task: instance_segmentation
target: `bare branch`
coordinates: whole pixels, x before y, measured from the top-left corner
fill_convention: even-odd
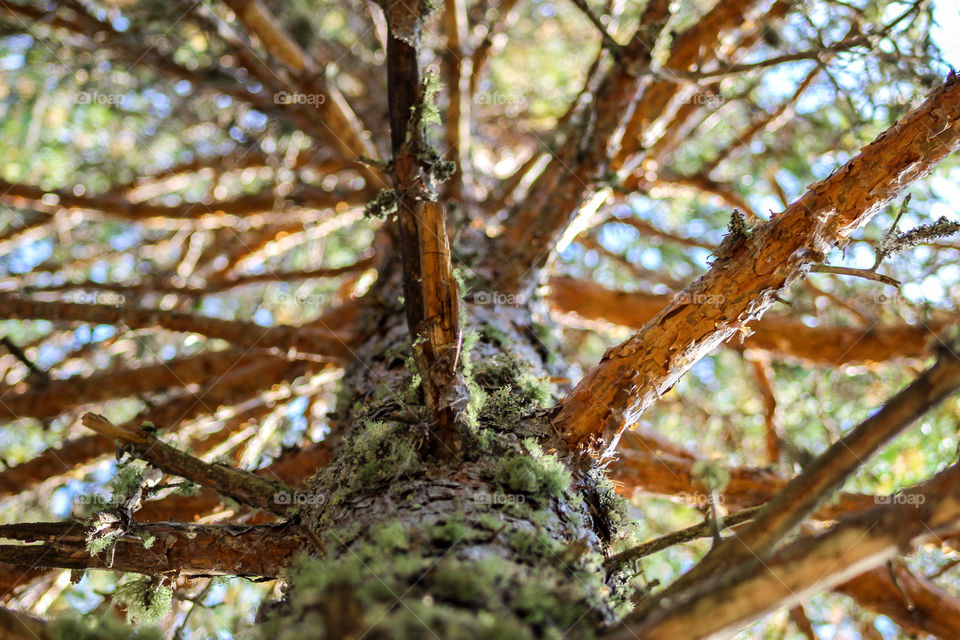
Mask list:
[[[676,597],[621,631],[607,635],[612,640],[624,640],[637,637],[653,640],[680,638],[704,638],[735,629],[742,624],[776,608],[793,606],[817,592],[839,586],[864,571],[879,566],[900,552],[935,536],[935,532],[960,526],[960,468],[953,466],[923,484],[902,493],[903,499],[845,517],[832,529],[821,535],[802,538],[786,546],[763,564],[754,563],[746,576],[739,571],[725,572],[713,578],[693,597]]]
[[[419,31],[420,15],[398,15],[398,12],[420,11],[416,5],[412,8],[395,7],[388,14],[389,37],[387,64],[395,190],[398,198],[398,222],[403,263],[403,286],[408,325],[414,340],[414,356],[422,381],[426,404],[434,425],[431,430],[434,451],[443,455],[457,454],[460,448],[459,413],[465,402],[465,387],[457,372],[461,342],[459,315],[459,292],[453,269],[443,205],[437,202],[432,183],[435,169],[425,161],[426,142],[423,138],[428,109],[433,109],[429,77],[421,82],[419,62]],[[399,30],[406,23],[415,25],[413,38]]]
[[[231,200],[190,202],[174,206],[152,204],[132,201],[120,195],[112,193],[97,195],[76,195],[69,189],[46,190],[36,186],[10,183],[0,180],[0,199],[15,206],[33,206],[43,210],[55,211],[60,209],[92,211],[129,220],[141,220],[153,218],[189,219],[212,215],[250,215],[273,211],[276,204],[276,195],[271,188],[252,195],[241,196]],[[320,208],[332,208],[343,202],[359,204],[365,200],[365,194],[356,192],[350,193],[327,192],[320,188],[311,187],[301,189],[290,194],[287,199],[292,205]]]
[[[144,411],[120,427],[132,432],[146,422],[165,426],[165,434],[175,434],[188,420],[205,413],[211,413],[219,406],[236,404],[279,382],[292,380],[308,370],[304,361],[290,362],[282,358],[262,356],[246,364],[239,364],[224,372],[208,372],[207,379],[213,381],[193,393],[185,393]],[[100,457],[114,453],[116,448],[111,441],[97,436],[85,436],[63,442],[60,446],[46,450],[21,463],[0,472],[0,498],[32,489],[37,484],[62,472],[73,470]]]
[[[443,66],[447,89],[449,93],[444,133],[448,156],[456,163],[456,169],[446,186],[450,200],[462,200],[464,174],[468,169],[470,142],[471,104],[470,83],[472,58],[467,55],[465,49],[468,37],[468,24],[465,0],[445,0],[443,13],[446,48],[443,54]]]
[[[956,322],[950,320],[914,325],[907,324],[883,325],[860,328],[833,324],[810,326],[787,317],[768,314],[753,324],[749,335],[729,340],[724,347],[740,350],[757,349],[781,358],[794,359],[829,367],[855,363],[878,363],[900,358],[924,358],[928,353],[929,342]],[[550,279],[547,297],[552,308],[563,313],[573,314],[587,322],[603,322],[640,329],[670,304],[672,296],[612,290],[589,281],[563,277]]]
[[[212,377],[222,375],[235,367],[244,367],[263,356],[238,349],[228,349],[220,351],[175,359],[162,363],[138,367],[122,367],[86,376],[74,376],[70,378],[52,381],[42,389],[31,390],[18,394],[0,393],[0,418],[14,419],[23,417],[52,418],[72,407],[169,387],[176,388],[208,380]]]
[[[658,552],[675,545],[702,538],[713,536],[714,532],[712,523],[704,522],[697,525],[669,533],[611,556],[604,561],[604,567],[608,572],[628,563]],[[723,529],[741,524],[751,519],[761,510],[763,506],[758,506],[742,510],[723,517],[719,523],[719,528]]]
[[[227,4],[233,9],[249,31],[257,35],[270,52],[300,74],[301,91],[325,96],[324,101],[314,101],[325,136],[347,159],[354,160],[365,157],[378,158],[377,150],[363,134],[364,127],[350,107],[342,93],[325,78],[315,62],[284,29],[260,0],[226,0]],[[373,185],[386,185],[383,177],[369,165],[358,164],[357,168]]]
[[[819,60],[832,54],[847,51],[870,44],[870,39],[866,34],[845,39],[832,45],[830,45],[805,51],[788,54],[757,62],[731,65],[707,71],[688,71],[683,69],[665,68],[661,72],[667,77],[688,80],[710,79],[740,74],[758,69],[762,69],[790,62],[805,60]]]
[[[0,293],[0,315],[9,318],[86,322],[117,325],[121,323],[131,328],[145,328],[158,327],[172,331],[196,333],[212,338],[219,338],[250,349],[275,349],[328,357],[336,359],[349,358],[352,353],[347,345],[353,339],[349,336],[333,333],[320,328],[279,325],[272,327],[263,327],[253,323],[223,320],[216,318],[142,308],[131,304],[118,306],[38,301],[7,293]]]
[[[944,347],[935,365],[888,401],[881,409],[862,422],[818,457],[773,497],[754,521],[739,531],[736,537],[721,544],[692,569],[670,586],[660,597],[668,599],[689,589],[724,567],[739,565],[745,568],[756,562],[762,562],[782,540],[878,450],[960,386],[960,358],[948,347]]]
[[[123,450],[167,473],[177,475],[214,490],[239,502],[282,515],[286,514],[293,502],[286,498],[291,490],[282,483],[264,479],[251,473],[214,463],[208,463],[168,445],[145,430],[131,431],[117,427],[98,414],[85,413],[82,418],[83,425],[105,437],[118,440],[123,443]]]
[[[112,557],[107,554],[91,556],[86,547],[87,535],[86,527],[80,522],[0,524],[0,538],[14,539],[26,542],[43,541],[38,545],[0,545],[0,562],[31,567],[81,569],[106,569],[155,575],[169,573],[191,576],[207,576],[228,575],[275,578],[283,567],[305,542],[296,525],[191,525],[175,523],[160,523],[139,525],[128,535],[118,536]],[[155,539],[148,549],[144,546],[143,539]]]
[[[857,277],[885,284],[899,288],[902,283],[892,277],[878,273],[871,269],[862,269],[824,264],[815,264],[810,267],[809,271],[812,273],[825,273]]]
[[[953,78],[826,180],[812,186],[807,193],[779,215],[752,232],[752,237],[728,238],[727,246],[707,273],[673,299],[670,305],[625,343],[608,351],[602,360],[561,403],[552,423],[571,445],[591,448],[609,456],[624,429],[671,387],[700,358],[767,310],[792,282],[803,276],[810,265],[821,262],[832,247],[845,244],[852,230],[868,222],[877,211],[907,185],[929,172],[939,161],[960,147],[960,82]]]
[[[264,478],[282,482],[292,487],[301,487],[309,477],[328,464],[332,458],[332,451],[330,443],[324,441],[299,450],[287,452],[265,468],[255,471],[254,474]],[[204,488],[194,496],[171,495],[160,500],[145,502],[142,507],[136,514],[140,521],[188,521],[208,516],[222,504],[222,496],[214,489]]]
[[[627,46],[620,48],[616,62],[600,81],[591,105],[590,126],[583,126],[574,131],[531,187],[528,195],[513,211],[489,261],[489,266],[495,273],[495,287],[502,291],[516,291],[536,278],[565,229],[572,225],[574,216],[593,214],[588,205],[596,188],[606,178],[612,157],[616,156],[621,144],[622,125],[632,114],[640,92],[645,87],[653,49],[670,16],[667,0],[654,0],[645,7],[638,29]]]

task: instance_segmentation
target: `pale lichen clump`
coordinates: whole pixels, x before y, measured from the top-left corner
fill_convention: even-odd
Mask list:
[[[126,611],[127,621],[133,624],[138,624],[155,621],[167,615],[171,609],[173,592],[171,588],[163,584],[161,578],[152,578],[148,576],[133,576],[117,584],[113,596],[114,602],[124,605]]]

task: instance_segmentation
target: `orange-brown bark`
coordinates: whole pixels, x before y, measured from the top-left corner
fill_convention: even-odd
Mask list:
[[[639,637],[652,640],[680,638],[705,638],[731,631],[753,619],[778,608],[794,606],[816,592],[837,587],[866,571],[882,565],[904,550],[935,537],[936,532],[956,527],[960,522],[960,468],[952,466],[932,479],[905,492],[912,499],[878,506],[844,517],[830,530],[822,534],[803,537],[787,545],[763,563],[735,564],[711,577],[688,596],[681,594],[661,603],[660,607],[638,613],[626,627],[608,637],[617,640]]]
[[[783,316],[767,316],[751,325],[752,334],[742,339],[736,338],[725,343],[726,348],[763,350],[777,356],[831,367],[849,364],[885,362],[899,358],[924,358],[928,352],[928,347],[935,337],[954,323],[934,322],[918,325],[900,324],[860,328],[836,325],[810,326]],[[590,281],[563,277],[550,279],[548,297],[552,308],[559,312],[575,314],[584,320],[605,322],[640,329],[671,302],[672,296],[612,290]]]
[[[7,293],[0,293],[0,315],[7,318],[86,322],[101,324],[124,324],[131,328],[146,328],[159,327],[172,331],[196,333],[212,338],[219,338],[249,349],[276,349],[331,357],[336,359],[349,358],[352,352],[347,345],[351,338],[314,327],[298,327],[282,325],[267,327],[248,322],[223,320],[204,316],[142,308],[133,305],[117,306],[38,301]]]
[[[394,186],[398,201],[397,223],[402,260],[404,303],[409,330],[413,338],[413,354],[421,380],[426,408],[430,416],[432,448],[443,455],[457,454],[460,448],[459,415],[466,403],[464,383],[457,370],[461,345],[459,313],[460,295],[453,269],[444,205],[436,201],[434,167],[424,157],[422,151],[425,145],[425,100],[431,99],[421,78],[419,55],[419,6],[395,6],[388,11],[389,41],[387,52],[387,69]],[[396,32],[397,23],[417,24],[411,41]]]
[[[850,233],[870,220],[877,211],[911,182],[923,176],[960,145],[960,82],[953,78],[828,178],[816,184],[786,210],[745,237],[729,237],[710,270],[679,295],[639,332],[622,344],[609,350],[600,362],[560,404],[553,423],[572,447],[588,447],[609,455],[623,430],[674,384],[700,358],[760,317],[797,278],[802,277],[811,264],[821,262],[832,247],[845,244]]]
[[[233,368],[243,368],[262,356],[238,349],[220,351],[179,358],[156,364],[133,368],[125,367],[86,376],[75,376],[65,379],[51,381],[42,389],[13,393],[8,389],[0,395],[0,418],[14,419],[24,417],[51,418],[73,407],[160,389],[182,387],[221,376]]]
[[[0,524],[0,538],[45,543],[37,545],[0,545],[0,562],[32,567],[81,569],[96,568],[153,575],[176,573],[183,575],[233,575],[265,577],[277,577],[281,569],[305,542],[297,527],[289,525],[236,526],[226,525],[187,525],[172,523],[158,523],[139,525],[136,530],[137,536],[119,536],[112,552],[91,556],[87,549],[87,526],[77,522]],[[146,549],[140,535],[154,537],[154,543]]]
[[[960,637],[960,601],[932,581],[912,573],[906,568],[894,562],[892,570],[896,577],[896,583],[891,576],[891,570],[884,566],[872,569],[837,587],[837,591],[853,598],[861,606],[879,614],[887,616],[899,625],[906,632],[921,635],[931,634],[943,640],[952,640]]]

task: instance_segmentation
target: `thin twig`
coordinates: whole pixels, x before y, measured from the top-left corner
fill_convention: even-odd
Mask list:
[[[648,541],[619,553],[605,560],[604,567],[608,573],[627,563],[658,552],[675,545],[685,543],[700,538],[713,536],[714,527],[713,520],[702,522],[696,525],[669,533],[657,538]],[[740,524],[751,519],[764,505],[760,505],[729,514],[718,521],[719,529],[723,529]]]
[[[872,270],[821,264],[811,266],[810,271],[816,273],[826,273],[858,277],[896,287],[900,287],[902,283],[892,277],[878,273]]]

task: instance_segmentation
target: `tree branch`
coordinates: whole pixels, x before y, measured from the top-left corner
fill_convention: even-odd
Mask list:
[[[629,119],[642,89],[647,81],[652,51],[670,15],[668,0],[654,0],[647,5],[641,18],[640,26],[628,45],[621,48],[615,64],[602,79],[594,95],[590,125],[571,132],[567,140],[533,184],[522,203],[518,203],[493,250],[489,266],[495,273],[495,286],[499,291],[513,292],[535,279],[540,269],[545,265],[554,246],[577,212],[581,212],[597,185],[605,179],[612,158],[617,154],[621,144],[622,124]]]
[[[310,354],[344,360],[353,354],[347,345],[353,338],[314,327],[299,327],[283,325],[265,327],[249,322],[233,321],[169,311],[147,309],[129,304],[117,306],[38,301],[7,293],[0,293],[0,316],[13,319],[43,319],[53,321],[69,321],[116,325],[121,323],[133,329],[158,327],[171,331],[197,333],[210,338],[218,338],[249,349],[276,349],[288,352]]]
[[[881,565],[902,551],[935,536],[937,532],[960,525],[960,468],[953,466],[921,485],[902,493],[903,499],[845,517],[835,527],[821,535],[802,538],[786,546],[763,564],[755,563],[745,576],[734,569],[713,577],[691,597],[678,596],[621,631],[608,634],[610,640],[624,640],[640,637],[651,640],[682,638],[704,638],[731,631],[751,620],[777,608],[793,606],[817,592],[836,587],[865,571]]]
[[[105,569],[154,575],[169,573],[190,576],[208,576],[227,575],[275,578],[289,560],[305,543],[297,525],[193,525],[174,523],[158,523],[139,525],[127,535],[117,536],[113,555],[104,553],[92,557],[87,550],[87,528],[80,522],[0,524],[0,537],[28,542],[43,541],[38,545],[0,545],[0,562],[31,567],[78,569]],[[148,549],[143,540],[153,537],[154,541]]]
[[[213,412],[217,407],[237,404],[281,381],[291,381],[308,370],[304,361],[290,362],[280,357],[262,356],[248,364],[236,366],[225,372],[209,372],[206,379],[214,381],[194,393],[187,392],[141,412],[137,417],[120,426],[132,432],[146,422],[165,426],[165,434],[177,433],[186,422],[199,415]],[[46,450],[21,463],[0,472],[0,498],[30,490],[37,484],[64,471],[69,471],[115,451],[112,441],[96,436],[85,436],[66,441],[57,447]]]
[[[285,453],[268,466],[253,472],[257,476],[282,482],[292,487],[302,487],[307,479],[319,470],[329,464],[333,454],[330,443],[324,441],[298,450]],[[222,504],[222,497],[215,489],[203,488],[194,496],[170,495],[160,500],[146,501],[136,515],[140,521],[189,521],[205,517],[214,512]]]
[[[0,179],[0,199],[17,207],[32,206],[42,210],[56,211],[61,209],[91,211],[128,220],[144,220],[150,218],[191,219],[211,215],[227,215],[244,216],[274,211],[277,201],[275,192],[271,189],[229,200],[189,202],[173,206],[135,202],[115,193],[87,195],[76,195],[69,189],[56,189],[48,190],[35,186],[23,184],[13,184]],[[365,201],[366,195],[362,192],[336,193],[313,187],[299,189],[287,196],[287,201],[294,205],[316,208],[332,208],[341,203],[359,204]]]
[[[269,511],[284,516],[292,505],[292,500],[287,499],[292,490],[282,483],[262,478],[248,472],[214,463],[208,463],[166,444],[145,430],[131,431],[116,426],[97,414],[87,413],[82,416],[82,424],[102,436],[119,441],[124,451],[137,458],[148,462],[162,471],[185,478],[244,504]]]
[[[403,287],[408,325],[414,340],[414,356],[423,387],[426,405],[431,418],[432,450],[442,455],[456,455],[460,450],[459,417],[466,400],[464,383],[457,372],[461,343],[459,312],[460,297],[453,269],[443,205],[437,202],[432,185],[434,167],[427,165],[424,156],[427,144],[423,137],[425,110],[434,107],[425,103],[432,99],[425,83],[421,81],[418,55],[420,22],[419,5],[408,7],[395,6],[387,13],[389,33],[387,62],[390,121],[395,188],[398,200],[398,221],[403,268]],[[411,25],[415,25],[411,34],[403,32]]]
[[[234,348],[170,360],[162,363],[138,367],[122,367],[86,376],[75,376],[65,379],[51,381],[45,388],[16,394],[0,393],[0,419],[13,419],[26,417],[52,418],[73,407],[165,388],[183,387],[208,380],[222,375],[235,367],[243,367],[264,356]]]
[[[691,589],[691,585],[704,584],[708,576],[714,575],[724,567],[740,565],[744,571],[755,562],[762,562],[782,540],[883,446],[960,386],[960,358],[948,347],[942,347],[936,364],[892,398],[880,409],[827,449],[777,493],[754,520],[739,531],[735,538],[725,541],[716,547],[692,569],[676,581],[659,597],[667,599]]]
[[[363,135],[364,127],[339,90],[326,80],[316,63],[285,30],[260,0],[225,0],[248,30],[256,35],[270,52],[300,75],[299,79],[300,89],[304,92],[325,96],[323,101],[312,101],[317,111],[318,121],[324,129],[325,136],[340,152],[346,159],[355,160],[362,158],[377,158],[379,154],[370,141]],[[378,171],[366,164],[358,164],[357,169],[371,184],[385,186],[385,181]]]
[[[711,269],[679,295],[638,333],[624,343],[608,351],[600,362],[559,405],[552,423],[572,447],[590,448],[609,456],[624,429],[674,384],[696,361],[766,311],[783,292],[813,264],[820,263],[832,247],[845,244],[851,231],[867,222],[886,203],[910,183],[922,177],[960,145],[960,83],[953,77],[917,108],[877,138],[846,165],[812,187],[781,214],[753,231],[750,237],[729,236]]]
[[[837,325],[810,326],[783,316],[768,315],[751,325],[752,333],[742,339],[736,338],[727,342],[725,347],[740,350],[763,350],[774,356],[832,367],[857,363],[879,363],[901,358],[922,358],[928,355],[928,345],[934,337],[954,325],[956,321],[940,321],[917,325],[901,324],[861,328]],[[555,311],[576,315],[586,321],[596,321],[640,329],[670,304],[672,296],[612,290],[589,281],[557,276],[549,281],[548,302]]]

